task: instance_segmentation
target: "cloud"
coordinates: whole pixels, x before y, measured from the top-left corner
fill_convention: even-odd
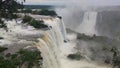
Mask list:
[[[72,4],[83,5],[120,5],[120,0],[26,0],[26,3],[24,4],[67,4],[74,5]],[[17,0],[20,1],[22,0]]]

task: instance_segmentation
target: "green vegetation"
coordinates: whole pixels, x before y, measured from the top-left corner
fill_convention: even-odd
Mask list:
[[[117,68],[115,67],[120,68],[120,52],[116,47],[112,47],[111,51],[113,54],[112,62],[113,68]]]
[[[25,7],[25,9],[49,9],[54,7],[55,6],[47,5],[24,5]]]
[[[35,19],[31,17],[26,15],[26,16],[23,17],[23,21],[21,22],[26,23],[29,25],[33,26],[33,27],[38,29],[43,28],[48,28],[48,26],[44,24],[44,21],[40,20],[42,21],[35,20]]]
[[[42,9],[39,13],[39,15],[48,15],[53,16],[57,16],[57,13],[56,12],[52,10]]]
[[[78,40],[78,41],[82,42],[82,41],[86,43],[85,45],[88,45],[85,47],[89,47],[87,48],[91,50],[90,51],[92,54],[90,58],[91,59],[96,61],[103,61],[105,63],[113,65],[113,68],[120,68],[120,48],[119,50],[120,41],[119,41],[115,39],[107,38],[109,37],[99,36],[94,35],[92,36],[88,36],[84,34],[78,34],[77,38]],[[80,50],[80,46],[81,46],[83,45],[80,43],[78,43],[79,46],[77,46],[78,50],[77,48],[78,52]],[[83,44],[84,46],[84,43]],[[99,57],[99,60],[98,59]]]
[[[78,33],[77,35],[77,39],[89,40],[91,40],[93,37],[85,35],[86,34],[82,34]]]
[[[8,19],[13,19],[17,17],[18,16],[14,13],[18,12],[18,9],[22,9],[23,7],[24,6],[20,3],[19,3],[15,0],[0,0],[0,27],[3,28],[1,27],[6,27],[6,25],[1,18]]]
[[[33,66],[38,67],[40,66],[39,62],[40,64],[39,60],[43,61],[42,60],[42,58],[40,54],[41,54],[39,51],[35,50],[30,50],[22,49],[20,50],[14,54],[11,54],[9,53],[5,55],[3,53],[2,55],[0,51],[0,68],[18,68],[16,67],[21,68],[24,64],[25,66],[25,63],[27,68],[32,68]],[[2,47],[0,49],[2,52],[5,51],[6,48]]]
[[[25,10],[21,10],[21,13],[32,13],[32,9],[23,9]],[[20,12],[20,11],[19,10],[19,12]]]
[[[45,9],[41,9],[37,10],[39,9],[34,10],[30,9],[25,9],[18,12],[25,13],[30,13],[40,15],[55,16],[57,16],[57,13],[53,10]]]
[[[28,66],[28,68],[33,68],[31,67],[35,65],[39,65],[39,64],[38,60],[42,60],[42,57],[40,56],[40,52],[36,50],[36,51],[23,50],[23,49],[19,51],[18,54],[22,55],[20,56],[21,60],[22,63],[27,62]]]
[[[72,60],[79,60],[84,57],[82,56],[78,53],[74,53],[76,54],[70,54],[66,57]]]
[[[23,18],[23,19],[22,23],[26,23],[30,22],[33,18],[29,16],[25,15]]]
[[[5,23],[0,19],[0,28],[2,28],[7,27]]]
[[[1,47],[0,45],[0,53],[8,49],[9,48],[3,47]]]
[[[33,19],[29,24],[35,28],[48,28],[48,26],[44,24],[43,25],[43,21],[38,21],[34,19]]]

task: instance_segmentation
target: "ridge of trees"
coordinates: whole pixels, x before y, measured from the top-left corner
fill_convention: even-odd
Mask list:
[[[15,19],[17,16],[17,14],[14,14],[18,12],[18,9],[20,9],[24,8],[23,3],[24,2],[26,1],[24,0],[23,1],[22,3],[21,1],[21,3],[16,0],[0,0],[0,27],[6,27],[6,24],[5,24],[3,19]]]

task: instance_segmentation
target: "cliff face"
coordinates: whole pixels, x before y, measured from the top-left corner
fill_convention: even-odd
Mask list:
[[[104,10],[102,11],[96,11],[98,12],[97,17],[95,29],[98,33],[98,35],[102,36],[106,36],[112,38],[117,37],[119,35],[120,29],[120,11],[118,10]],[[80,11],[78,12],[71,12],[71,16],[70,14],[68,15],[63,15],[63,19],[65,23],[67,28],[71,28],[70,29],[75,31],[77,30],[75,29],[79,30],[80,29],[84,29],[82,27],[87,25],[84,25],[80,26],[84,19],[84,15],[86,12]],[[76,29],[78,28],[79,26],[79,29]],[[85,28],[88,29],[90,28]],[[81,31],[77,31],[78,32],[79,32]],[[86,11],[88,12],[90,11]]]
[[[120,11],[101,11],[103,12],[99,12],[97,17],[96,28],[100,35],[111,37],[116,37],[120,31]]]

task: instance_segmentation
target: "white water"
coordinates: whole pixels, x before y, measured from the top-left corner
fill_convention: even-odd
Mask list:
[[[65,25],[63,21],[64,20],[60,20],[61,24],[61,28],[63,29],[61,29],[64,39],[65,41],[66,39],[66,34],[67,36]]]
[[[44,22],[50,26],[52,26],[52,28],[50,30],[46,31],[46,33],[44,37],[39,39],[39,42],[37,43],[36,44],[38,48],[39,48],[42,53],[43,59],[44,59],[43,64],[43,68],[61,68],[60,59],[60,51],[59,47],[63,45],[64,41],[64,39],[63,35],[66,35],[62,33],[61,29],[60,25],[61,27],[60,23],[61,25],[61,22],[58,22],[58,19],[54,19],[54,21],[49,21],[51,20]]]
[[[64,29],[66,31],[64,27],[63,29],[63,24],[61,29],[61,23],[59,20],[60,19],[52,19],[50,20],[44,20],[46,25],[48,25],[53,27],[49,29],[51,30],[47,30],[44,36],[42,37],[44,38],[39,38],[38,41],[40,41],[36,43],[37,48],[41,51],[43,59],[43,68],[110,68],[110,67],[104,64],[100,64],[92,61],[88,61],[85,59],[79,60],[81,61],[69,60],[67,57],[67,55],[74,53],[75,53],[74,48],[76,45],[76,36],[77,38],[76,34],[72,33],[74,34],[68,34],[66,38],[70,40],[69,42],[65,43],[64,40],[64,35],[66,35],[62,33],[65,33],[60,30]],[[92,13],[92,15],[96,15],[98,13]],[[91,27],[92,29],[92,26]]]
[[[90,35],[97,34],[97,31],[95,29],[97,16],[97,12],[91,11],[89,12],[85,12],[84,16],[83,21],[79,26],[80,27],[77,27],[76,31],[80,33],[85,33],[86,35]]]
[[[25,43],[30,44],[33,40],[34,39],[35,39],[39,37],[43,37],[42,36],[44,33],[44,31],[40,30],[36,30],[32,27],[27,25],[25,26],[24,27],[22,23],[21,25],[21,20],[17,21],[17,22],[14,20],[10,21],[5,21],[5,23],[6,23],[8,28],[7,31],[1,28],[0,29],[0,37],[3,37],[5,39],[0,39],[0,43],[1,45],[0,46],[8,45],[8,46],[10,45],[14,45],[14,43],[19,44],[20,43],[22,43],[27,44]]]
[[[72,54],[72,53],[75,53],[74,48],[76,46],[76,37],[77,37],[75,33],[69,34],[66,35],[66,30],[65,30],[64,23],[59,20],[58,18],[53,18],[53,19],[44,20],[46,25],[46,24],[53,27],[52,28],[50,28],[50,30],[47,30],[47,31],[46,30],[44,36],[41,38],[38,39],[39,42],[35,43],[37,47],[42,52],[42,57],[43,57],[43,68],[111,68],[108,66],[103,64],[100,64],[92,61],[87,61],[87,60],[83,59],[79,61],[75,61],[75,60],[70,60],[67,57],[68,54]],[[20,26],[17,25],[16,24],[12,24],[10,25],[9,29],[11,29],[12,32],[10,32],[8,34],[10,33],[10,35],[9,36],[8,35],[6,37],[8,41],[8,38],[9,36],[11,37],[11,36],[15,34],[16,35],[16,34],[21,34],[26,36],[26,35],[31,35],[32,34],[33,35],[33,34],[36,34],[36,35],[42,32],[37,30],[33,30],[33,29],[26,29],[26,28],[22,28],[21,24]],[[65,38],[69,39],[70,41],[66,43],[64,42]],[[9,38],[10,41],[13,40],[14,37],[11,38]],[[15,40],[17,39],[19,41],[18,39],[15,37]],[[5,43],[8,43],[6,40]],[[23,41],[23,42],[26,42],[26,41]],[[13,34],[11,35],[11,33]],[[4,35],[3,33],[2,35]],[[9,22],[10,23],[10,22]],[[63,23],[63,24],[62,24]],[[14,26],[15,25],[15,26]],[[3,32],[3,31],[2,31]],[[65,33],[65,34],[64,33]],[[30,37],[30,36],[29,36]],[[32,36],[31,37],[32,37]],[[18,42],[17,42],[18,43]]]

